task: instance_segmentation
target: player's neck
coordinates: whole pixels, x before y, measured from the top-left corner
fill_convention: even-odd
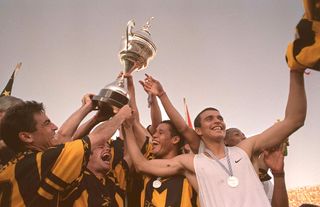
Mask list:
[[[206,148],[212,152],[216,157],[220,159],[221,158],[225,157],[225,146],[223,142],[218,143],[216,142],[210,142],[208,143],[204,143],[206,144]]]

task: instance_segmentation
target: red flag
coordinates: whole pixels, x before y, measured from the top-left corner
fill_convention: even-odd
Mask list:
[[[183,98],[184,103],[185,115],[185,120],[189,127],[192,128],[193,128],[192,122],[190,116],[187,105],[186,100],[187,99]]]

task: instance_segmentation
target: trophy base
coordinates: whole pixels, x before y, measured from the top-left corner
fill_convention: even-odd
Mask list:
[[[99,95],[94,96],[92,100],[95,102],[98,107],[99,110],[106,111],[110,111],[110,109],[114,112],[112,113],[117,113],[117,111],[125,105],[128,104],[129,100],[128,97],[122,94],[112,90],[108,89],[101,89]]]

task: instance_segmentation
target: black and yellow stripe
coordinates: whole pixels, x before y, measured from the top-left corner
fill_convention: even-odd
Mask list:
[[[197,206],[197,195],[188,181],[184,176],[179,175],[160,179],[162,185],[158,188],[153,188],[153,181],[157,179],[156,177],[145,177],[144,182],[144,189],[141,195],[141,207],[169,207],[167,206],[174,207],[193,207]]]
[[[288,66],[292,69],[299,69],[308,68],[318,70],[320,71],[320,13],[320,9],[315,7],[316,1],[304,0],[304,3],[309,6],[305,6],[305,14],[299,22],[296,27],[295,40],[291,43],[288,46],[286,54],[286,59]]]
[[[131,171],[129,176],[127,189],[128,207],[137,207],[141,206],[141,193],[144,187],[143,177],[141,174],[134,172],[136,171]],[[150,143],[150,138],[148,137],[146,137],[146,139],[141,149],[141,153],[148,159],[152,159],[153,155],[152,154],[152,146]]]
[[[82,173],[90,154],[90,142],[88,136],[83,139],[70,142],[47,150],[43,152],[35,152],[29,151],[19,154],[0,170],[0,207],[16,207],[33,206],[31,207],[44,206],[48,207],[57,206],[59,194],[71,185]]]
[[[120,138],[118,137],[114,140],[110,140],[111,153],[112,157],[111,161],[112,165],[112,169],[115,169],[118,164],[122,161],[124,154],[124,141]]]
[[[122,176],[115,175],[113,176],[109,175],[104,178],[99,180],[90,170],[86,169],[79,185],[68,194],[67,198],[61,201],[61,206],[66,207],[98,207],[96,206],[103,207],[125,207],[125,188],[123,188],[117,179],[122,178]],[[125,171],[127,165],[123,164]]]
[[[63,196],[64,198],[61,202],[62,207],[95,207],[99,206],[104,207],[125,207],[126,196],[127,176],[129,168],[125,160],[123,160],[123,140],[119,139],[110,141],[112,158],[111,162],[112,164],[112,168],[105,178],[100,180],[88,169],[86,169],[81,180],[79,184],[76,188],[71,188],[67,194]]]

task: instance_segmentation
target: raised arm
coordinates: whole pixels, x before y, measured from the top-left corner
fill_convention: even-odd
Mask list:
[[[271,151],[264,151],[264,161],[266,165],[270,168],[274,178],[274,187],[272,199],[272,207],[289,207],[288,197],[285,183],[284,162],[284,156],[282,151],[282,147],[279,147],[275,150]]]
[[[158,125],[161,123],[162,119],[162,117],[160,109],[157,98],[155,95],[151,94],[149,94],[150,100],[150,110],[151,120],[151,124],[148,128],[148,130],[150,134],[154,134]]]
[[[139,145],[139,149],[142,147],[145,142],[147,134],[149,134],[145,128],[141,125],[140,120],[138,108],[136,102],[135,94],[135,90],[132,76],[130,75],[125,75],[126,79],[127,78],[129,97],[130,95],[130,100],[129,104],[131,107],[133,112],[135,125],[134,123],[134,128],[135,134],[136,132],[138,136],[136,136],[138,147]],[[161,114],[160,117],[161,119]]]
[[[260,134],[259,134],[240,143],[239,146],[242,148],[251,156],[253,152],[258,152],[271,147],[277,145],[281,143],[294,132],[298,129],[303,126],[305,120],[306,114],[307,105],[304,84],[304,70],[299,71],[295,70],[290,70],[290,80],[289,95],[284,120],[277,123]]]
[[[96,146],[104,145],[106,141],[108,141],[119,127],[120,127],[124,120],[131,116],[132,112],[130,107],[127,104],[120,109],[118,113],[114,115],[111,119],[104,122],[97,126],[89,135],[90,140],[92,148]]]
[[[128,147],[128,151],[132,161],[135,167],[136,171],[157,176],[169,176],[179,174],[183,174],[184,170],[183,166],[180,161],[181,157],[178,156],[172,159],[160,159],[148,160],[144,157],[140,151],[136,142],[135,139],[132,127],[132,119],[131,121],[127,121],[124,125],[125,137],[125,142]]]
[[[75,140],[75,139],[79,139],[89,134],[92,129],[98,124],[109,119],[114,115],[113,111],[106,111],[98,110],[94,116],[92,117],[87,121],[79,126],[79,127],[74,134],[72,139]]]
[[[171,121],[172,121],[177,129],[184,137],[194,153],[197,153],[200,143],[200,138],[193,129],[188,126],[183,118],[176,109],[173,105],[170,100],[159,81],[155,80],[155,79],[148,75],[146,75],[146,77],[144,81],[140,81],[140,82],[143,86],[145,90],[154,95],[159,97],[164,108]]]
[[[60,144],[64,143],[68,141],[71,141],[74,134],[79,125],[86,115],[92,111],[93,109],[93,105],[91,99],[92,94],[86,94],[83,98],[81,107],[72,114],[62,125],[57,132],[54,140],[55,144]]]
[[[130,98],[129,103],[129,104],[133,111],[135,111],[135,117],[136,115],[135,119],[140,120],[138,108],[136,103],[135,90],[133,79],[132,75],[128,74],[127,75],[126,73],[125,78],[127,78],[128,93]]]

